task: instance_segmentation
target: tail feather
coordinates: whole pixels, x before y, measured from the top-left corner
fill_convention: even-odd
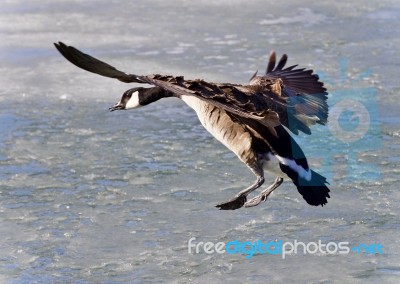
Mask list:
[[[321,205],[322,206],[328,203],[327,198],[330,198],[329,192],[330,192],[329,188],[325,185],[328,184],[326,178],[312,170],[311,170],[311,179],[309,180],[305,179],[298,175],[298,173],[290,167],[280,163],[281,170],[288,175],[296,186],[299,192],[303,197],[308,204],[315,206]]]

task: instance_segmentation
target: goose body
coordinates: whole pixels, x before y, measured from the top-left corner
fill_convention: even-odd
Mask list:
[[[198,116],[199,120],[205,129],[220,142],[233,152],[244,162],[245,162],[253,158],[254,154],[251,148],[251,137],[250,132],[246,131],[245,126],[233,121],[225,111],[206,102],[196,98],[188,96],[182,96],[182,100],[195,111]]]
[[[195,111],[204,128],[236,155],[256,176],[256,182],[241,191],[228,201],[217,205],[217,207],[224,210],[255,206],[266,200],[269,195],[282,183],[284,178],[292,181],[308,204],[316,206],[326,204],[329,194],[326,179],[309,168],[305,155],[288,130],[295,134],[300,131],[311,135],[310,126],[316,123],[325,124],[328,116],[327,91],[312,70],[295,69],[296,65],[284,68],[288,57],[284,54],[277,65],[275,52],[271,52],[266,72],[263,76],[253,75],[248,85],[224,83],[211,83],[200,80],[186,80],[181,76],[150,75],[142,76],[127,74],[103,62],[72,47],[59,42],[55,46],[65,58],[82,69],[104,76],[114,78],[126,83],[137,83],[154,85],[149,88],[138,87],[127,90],[123,95],[120,101],[110,108],[111,111],[137,108],[167,97],[178,97]],[[264,170],[277,175],[275,182],[252,199],[248,200],[247,196],[264,183]]]

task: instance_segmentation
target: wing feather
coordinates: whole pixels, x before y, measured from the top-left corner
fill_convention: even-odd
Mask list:
[[[287,110],[282,110],[279,114],[281,123],[290,129],[293,133],[297,134],[299,130],[310,135],[312,133],[308,127],[316,123],[321,124],[326,124],[328,116],[327,93],[323,83],[319,79],[318,75],[313,74],[313,70],[309,70],[305,68],[297,68],[298,65],[294,65],[284,68],[288,58],[286,54],[282,56],[276,68],[276,55],[273,51],[270,56],[266,74],[262,77],[253,79],[253,82],[282,82],[281,94],[286,100]]]
[[[278,95],[269,88],[261,88],[253,85],[221,84],[210,83],[202,80],[185,80],[182,76],[176,77],[172,76],[156,75],[142,76],[123,72],[104,62],[63,43],[59,42],[54,44],[58,51],[71,63],[87,71],[107,77],[114,78],[127,83],[145,83],[160,87],[173,93],[178,96],[192,96],[239,116],[256,121],[266,126],[274,133],[274,127],[283,124],[296,134],[300,131],[310,134],[309,126],[316,123],[324,124],[327,120],[328,108],[326,102],[327,94],[322,82],[320,82],[318,76],[314,75],[312,70],[307,70],[303,68],[296,69],[297,64],[284,69],[288,57],[284,53],[276,66],[276,54],[272,50],[265,75],[260,78],[274,82],[282,82],[282,94]],[[256,72],[252,78],[257,79]]]
[[[68,46],[61,42],[54,44],[58,51],[69,61],[73,64],[87,71],[98,74],[105,77],[114,78],[119,80],[123,82],[129,83],[133,82],[142,83],[138,78],[138,76],[131,74],[127,74],[106,63],[80,51],[72,46]]]
[[[273,71],[275,67],[276,61],[276,55],[275,51],[272,50],[269,57],[269,61],[267,66],[266,73],[267,74]]]
[[[269,109],[265,109],[261,112],[250,112],[244,107],[235,104],[234,100],[225,96],[223,91],[215,84],[209,83],[202,81],[184,81],[182,77],[163,76],[159,75],[141,76],[125,73],[106,63],[80,51],[72,46],[68,46],[61,42],[54,44],[58,51],[69,61],[73,64],[87,71],[98,74],[105,77],[114,78],[127,83],[135,82],[138,83],[146,83],[157,86],[174,93],[179,96],[186,95],[193,96],[225,110],[247,118],[254,119],[269,127],[273,127],[280,124],[278,115]],[[234,89],[234,84],[229,88]],[[240,93],[240,91],[236,90],[235,91]]]
[[[285,53],[280,60],[276,68],[270,68],[270,66],[275,66],[276,56],[275,53],[270,60],[270,65],[269,63],[264,78],[267,79],[281,79],[284,87],[292,89],[299,94],[319,94],[326,93],[326,88],[324,88],[323,83],[319,81],[319,77],[317,75],[313,74],[313,70],[308,70],[305,68],[301,68],[295,69],[298,65],[294,65],[283,69],[288,57]]]
[[[152,75],[150,76],[143,76],[139,78],[149,84],[161,87],[180,96],[184,96],[186,95],[193,96],[199,99],[207,102],[215,106],[237,115],[247,118],[255,120],[272,129],[280,124],[279,115],[271,108],[266,106],[266,103],[262,109],[259,104],[255,104],[254,98],[257,98],[256,92],[252,88],[245,86],[230,84],[214,84],[200,80],[192,81],[186,81],[181,77],[164,76],[156,75]],[[252,92],[252,96],[248,94]]]

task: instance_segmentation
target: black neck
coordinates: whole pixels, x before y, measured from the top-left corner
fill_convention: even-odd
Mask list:
[[[175,96],[172,92],[165,90],[160,87],[153,87],[151,88],[142,88],[139,92],[139,102],[141,106],[147,105],[156,101],[163,98]]]

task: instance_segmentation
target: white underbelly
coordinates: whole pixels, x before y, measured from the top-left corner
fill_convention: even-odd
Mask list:
[[[181,99],[196,112],[201,123],[206,129],[209,133],[213,135],[217,140],[224,144],[224,140],[222,136],[221,135],[221,127],[216,128],[217,124],[212,124],[209,120],[209,116],[207,115],[209,111],[209,108],[212,107],[210,104],[195,97],[191,96],[182,96]]]
[[[269,153],[268,152],[266,159],[264,159],[263,165],[263,169],[268,172],[277,176],[281,177],[285,179],[289,177],[284,173],[281,170],[279,165],[279,161],[273,154]]]

